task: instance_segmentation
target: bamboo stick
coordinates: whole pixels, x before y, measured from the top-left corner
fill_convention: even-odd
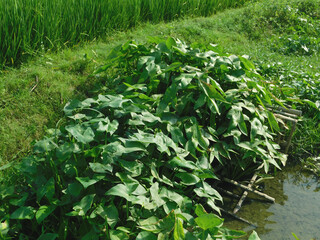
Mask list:
[[[244,201],[248,194],[248,191],[244,191],[241,197],[233,211],[234,214],[236,214],[240,209]],[[258,175],[254,174],[250,181],[250,183],[248,185],[249,188],[251,188],[255,181],[257,177],[257,176]]]
[[[254,193],[259,196],[264,198],[273,203],[275,202],[275,199],[272,197],[266,194],[260,192],[244,185],[237,182],[233,180],[231,180],[227,178],[223,178],[224,181],[234,185],[242,188],[250,192]]]

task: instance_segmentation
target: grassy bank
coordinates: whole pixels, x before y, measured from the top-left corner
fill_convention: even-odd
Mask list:
[[[114,30],[126,30],[136,26],[143,22],[158,23],[162,21],[170,21],[184,17],[208,16],[218,11],[228,8],[242,5],[246,0],[237,1],[231,0],[226,1],[214,0],[206,0],[204,1],[192,0],[183,1],[179,0],[162,1],[156,0],[149,1],[135,0],[128,0],[120,1],[114,0],[102,1],[104,0],[90,1],[85,0],[77,1],[70,0],[64,1],[60,0],[48,1],[22,0],[12,1],[0,0],[0,17],[1,21],[0,32],[1,39],[0,52],[0,65],[13,65],[21,63],[21,61],[31,55],[36,55],[40,52],[45,52],[51,50],[56,50],[60,48],[90,41],[100,36],[104,36]]]

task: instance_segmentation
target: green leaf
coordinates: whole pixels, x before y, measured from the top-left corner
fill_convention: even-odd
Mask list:
[[[76,143],[71,143],[67,142],[57,148],[56,151],[56,155],[58,158],[60,162],[61,162],[71,157],[72,153],[77,153],[81,151],[79,147]]]
[[[12,213],[10,217],[12,219],[33,219],[34,217],[34,209],[32,207],[28,206],[29,207],[21,207]]]
[[[159,183],[157,182],[153,184],[150,188],[150,193],[153,201],[156,203],[157,207],[159,207],[165,204],[165,201],[160,197],[159,192]]]
[[[79,216],[84,216],[91,207],[93,200],[95,196],[95,194],[90,194],[92,195],[88,195],[81,199],[81,201],[73,207],[74,211],[78,213]]]
[[[251,121],[251,125],[250,138],[252,141],[256,136],[257,134],[262,135],[266,132],[264,130],[262,124],[260,120],[256,118],[255,118]]]
[[[40,207],[36,213],[36,219],[39,225],[46,217],[48,217],[56,208],[56,206],[52,205],[48,206],[44,205]]]
[[[272,112],[268,111],[268,121],[272,129],[275,129],[278,133],[280,130],[280,129],[277,121],[274,116]]]
[[[110,121],[107,117],[106,119],[103,120],[105,121],[100,121],[98,124],[98,126],[97,131],[102,132],[106,132],[111,134],[109,135],[113,135],[113,134],[118,128],[119,124],[117,120],[113,120],[111,123]]]
[[[212,84],[209,84],[203,81],[201,81],[202,85],[205,89],[206,90],[205,92],[207,95],[209,97],[219,101],[229,103],[226,100],[218,90],[217,92],[217,88],[222,91],[222,90],[217,82],[216,82],[212,79],[210,79],[210,83]]]
[[[180,128],[179,128],[175,126],[170,125],[168,126],[171,136],[172,140],[176,143],[178,144],[179,142],[181,145],[185,145],[186,141],[186,139],[184,137],[183,133]]]
[[[37,194],[37,200],[40,201],[43,197],[44,196],[48,197],[47,198],[50,202],[52,201],[55,194],[55,181],[53,177],[51,177],[45,184],[38,189]]]
[[[170,48],[171,50],[172,46],[177,46],[176,40],[174,38],[170,37],[168,37],[166,41],[166,45],[169,50]]]
[[[296,235],[295,233],[292,233],[293,237],[297,240],[300,240]]]
[[[131,161],[119,160],[120,165],[126,170],[131,173],[132,178],[133,177],[137,177],[137,176],[141,175],[142,171],[144,167],[144,164],[142,162],[138,161]]]
[[[203,216],[201,215],[206,215],[207,213],[203,206],[201,204],[197,204],[196,207],[195,212],[198,217]]]
[[[138,200],[140,199],[135,196],[143,195],[147,192],[146,191],[140,184],[136,183],[130,183],[130,184],[123,185],[125,184],[118,184],[110,189],[111,190],[107,191],[105,195],[109,195],[122,197],[131,202],[140,201]]]
[[[176,217],[174,211],[171,211],[166,217],[160,220],[158,224],[159,228],[162,232],[170,232],[174,229],[176,220]]]
[[[254,151],[252,144],[249,142],[242,142],[236,145],[242,148],[250,151]]]
[[[81,192],[83,188],[82,184],[81,184],[78,182],[74,182],[69,184],[68,185],[68,186],[66,190],[67,193],[72,195],[73,196],[78,197]]]
[[[54,240],[58,238],[59,236],[58,234],[54,233],[44,233],[46,234],[42,234],[37,240]]]
[[[185,172],[182,172],[175,174],[175,176],[181,179],[181,183],[185,185],[194,185],[200,181],[200,180],[196,175],[189,173]]]
[[[253,230],[252,234],[249,236],[248,240],[260,240],[260,239],[257,233]]]
[[[139,228],[140,228],[144,230],[149,232],[158,233],[160,232],[158,224],[159,220],[157,217],[153,216],[146,219],[142,220],[139,221]]]
[[[205,230],[220,226],[223,222],[223,219],[220,218],[215,215],[210,213],[211,214],[205,214],[200,216],[196,218],[195,217],[195,221],[199,227]]]
[[[72,100],[72,101],[67,103],[64,108],[64,113],[65,111],[66,116],[71,116],[73,113],[73,111],[79,108],[83,107],[83,103],[81,101],[74,99],[76,100]]]
[[[174,232],[173,234],[174,240],[185,240],[185,236],[182,222],[178,219],[177,218],[175,224],[174,228]]]
[[[227,239],[234,239],[243,237],[247,235],[247,233],[243,231],[232,230],[225,228],[221,227],[219,230],[222,232],[223,236]]]
[[[214,109],[214,111],[212,110],[213,112],[219,114],[220,116],[220,110],[215,100],[215,99],[210,91],[210,88],[206,85],[208,84],[202,83],[199,79],[199,85],[200,87],[207,97],[207,100],[211,105]]]
[[[125,232],[124,232],[116,230],[111,230],[109,231],[110,237],[110,239],[113,240],[125,240],[129,239],[128,233],[127,235]]]
[[[174,106],[177,100],[177,85],[173,83],[172,85],[171,85],[167,88],[165,93],[156,110],[157,114],[160,114],[164,112],[169,105]]]
[[[164,72],[170,72],[180,67],[181,65],[182,67],[182,63],[180,62],[175,62],[171,64],[166,68],[165,67]]]
[[[150,232],[144,231],[141,232],[137,235],[136,240],[157,240],[157,239],[156,235]]]
[[[27,193],[23,193],[20,198],[14,198],[9,200],[9,203],[12,205],[22,207],[20,206],[24,206],[26,201],[29,196],[29,194]]]
[[[0,199],[5,199],[5,198],[14,194],[15,188],[16,187],[12,186],[1,185],[0,188]]]
[[[111,228],[114,228],[119,220],[119,214],[117,209],[115,205],[113,204],[110,205],[106,207],[108,208],[105,208],[105,212],[107,217],[107,222]]]
[[[34,146],[34,151],[37,153],[43,153],[48,152],[58,147],[56,143],[54,143],[52,138],[46,138],[42,140],[37,142]]]
[[[308,104],[310,106],[318,110],[319,110],[319,109],[316,103],[308,99],[304,99],[303,102]]]
[[[111,173],[113,169],[112,165],[110,164],[103,164],[95,162],[96,163],[90,162],[89,165],[93,172],[100,173],[107,173],[107,172]]]
[[[79,125],[69,125],[64,128],[79,142],[86,144],[92,142],[94,139],[95,134],[94,134],[93,130],[89,127],[86,128],[78,124]]]
[[[82,184],[85,189],[92,185],[93,185],[98,182],[102,179],[104,178],[104,176],[98,175],[94,175],[93,178],[85,177],[76,177],[77,180]]]
[[[239,56],[239,58],[243,66],[244,67],[248,70],[250,70],[250,71],[255,69],[255,67],[253,63],[249,60],[243,56]]]
[[[242,112],[242,108],[241,108],[237,106],[233,106],[229,112],[228,112],[227,116],[230,120],[231,118],[231,124],[229,125],[229,129],[231,130],[236,126],[238,126],[241,132],[245,135],[247,135],[247,129],[243,113]]]
[[[107,107],[116,108],[123,108],[123,104],[133,102],[129,99],[123,99],[123,96],[119,94],[119,95],[114,96],[112,95],[99,95],[98,97],[99,103],[100,101],[99,108],[100,109],[102,109]]]
[[[160,193],[160,195],[162,199],[165,198],[178,204],[179,207],[181,207],[184,201],[184,199],[181,195],[174,191],[169,190],[164,187],[162,187]]]
[[[206,95],[202,93],[199,97],[195,103],[194,109],[196,110],[197,109],[203,106],[206,102]]]

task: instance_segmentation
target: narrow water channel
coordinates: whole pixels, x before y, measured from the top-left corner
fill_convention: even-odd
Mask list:
[[[225,215],[225,225],[230,228],[234,229],[243,230],[249,232],[254,229],[259,235],[262,240],[295,240],[291,232],[295,233],[300,240],[320,240],[320,184],[319,180],[309,173],[303,170],[301,166],[288,166],[282,171],[277,172],[273,180],[265,180],[263,192],[275,198],[277,203],[272,204],[260,201],[248,200],[245,203],[237,214],[239,216],[248,220],[257,226],[257,229],[245,223],[229,218]],[[231,212],[237,201],[235,200],[226,201],[225,205],[229,207]],[[257,197],[249,194],[248,197],[253,198]]]

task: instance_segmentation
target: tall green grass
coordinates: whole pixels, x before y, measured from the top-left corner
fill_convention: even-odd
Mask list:
[[[183,17],[207,16],[226,8],[235,7],[242,4],[248,0],[96,0],[92,1],[88,0],[0,0],[0,66],[9,65],[14,65],[21,62],[28,56],[36,54],[40,51],[47,50],[55,50],[67,46],[74,45],[80,42],[92,40],[113,30],[125,30],[136,26],[138,23],[147,21],[155,23],[163,21],[168,21]]]

